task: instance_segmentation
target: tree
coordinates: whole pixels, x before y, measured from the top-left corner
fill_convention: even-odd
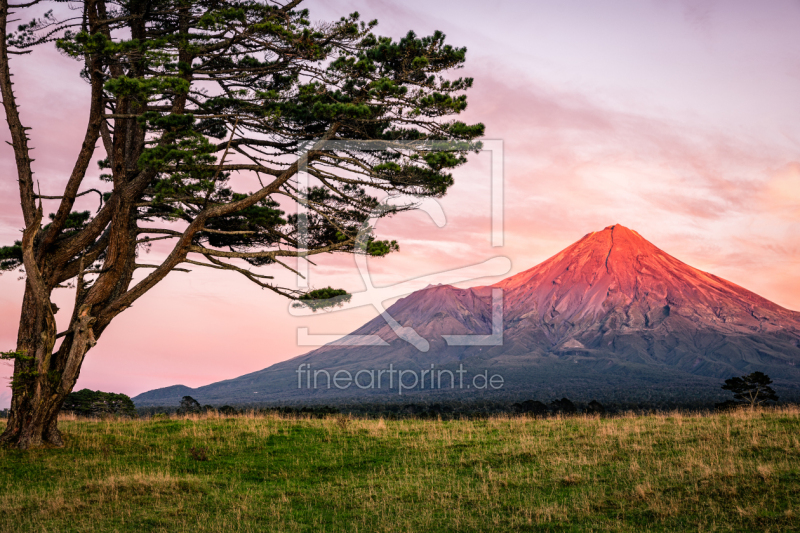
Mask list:
[[[71,411],[77,415],[95,417],[106,415],[114,415],[130,417],[136,417],[137,415],[135,407],[130,397],[124,394],[110,393],[99,391],[93,391],[89,389],[82,389],[82,390],[70,393],[66,397],[62,409],[66,411]]]
[[[548,413],[548,407],[544,403],[537,401],[531,400],[527,400],[520,403],[516,403],[512,406],[517,409],[523,413],[533,414],[539,416],[544,415]]]
[[[577,409],[573,402],[572,403],[569,399],[565,397],[560,400],[555,400],[551,402],[550,406],[551,410],[555,413],[569,414],[576,413]]]
[[[342,292],[327,287],[319,293],[282,286],[257,267],[296,269],[288,260],[303,261],[321,253],[357,253],[380,257],[399,248],[395,241],[380,240],[371,232],[370,216],[389,216],[415,207],[415,203],[381,207],[381,196],[442,196],[453,183],[451,170],[465,162],[485,128],[452,119],[467,107],[466,94],[473,80],[447,74],[463,65],[467,49],[450,46],[441,32],[421,38],[411,32],[397,41],[373,33],[377,21],[364,23],[356,12],[333,22],[313,24],[298,0],[86,0],[70,3],[75,17],[62,19],[50,12],[8,33],[9,3],[0,0],[0,85],[16,163],[24,226],[21,240],[0,250],[0,267],[25,270],[25,288],[16,349],[5,356],[15,360],[11,414],[2,440],[23,447],[63,443],[56,423],[58,410],[74,385],[86,355],[114,319],[171,273],[200,267],[235,273],[264,289],[304,302]],[[29,132],[21,119],[11,81],[9,54],[27,54],[32,46],[53,41],[62,53],[81,62],[90,105],[83,142],[63,187],[34,181]],[[74,306],[65,329],[57,331],[51,295],[56,288],[74,289]],[[94,187],[87,175],[98,142],[104,150],[102,184]],[[74,210],[78,197],[98,193],[101,205],[95,212]],[[136,259],[153,245],[164,246],[165,259],[148,265]],[[44,0],[11,6],[18,13]],[[310,181],[302,187],[297,176],[304,169]],[[55,206],[44,225],[45,205]],[[287,214],[300,203],[306,212]]]
[[[739,402],[745,403],[749,403],[751,407],[770,401],[774,402],[778,402],[778,397],[774,390],[768,386],[773,382],[769,377],[761,372],[756,372],[740,377],[733,377],[725,381],[721,389],[730,391],[734,393],[734,399]]]
[[[219,413],[223,415],[234,415],[238,414],[238,410],[236,408],[229,405],[224,405],[218,409]]]
[[[592,400],[587,406],[585,413],[588,414],[597,414],[601,415],[605,414],[605,408],[601,403],[596,400]]]
[[[180,402],[179,409],[176,411],[180,414],[196,414],[201,412],[202,408],[199,402],[190,396],[184,396]]]

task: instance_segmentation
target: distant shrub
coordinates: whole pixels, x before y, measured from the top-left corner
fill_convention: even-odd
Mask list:
[[[548,408],[544,403],[537,401],[531,400],[527,400],[520,403],[516,403],[512,406],[522,413],[537,415],[544,415],[548,413]]]
[[[566,398],[562,398],[561,400],[554,400],[551,404],[551,410],[555,413],[569,414],[576,413],[577,409],[573,402]]]
[[[79,416],[96,417],[111,415],[130,417],[136,417],[137,415],[135,407],[130,397],[124,394],[113,393],[84,389],[79,391],[73,392],[66,396],[62,409],[64,411],[69,411]]]
[[[230,415],[235,415],[239,412],[236,408],[229,405],[224,405],[218,409],[219,413],[223,415],[229,416]]]
[[[178,414],[195,414],[200,413],[202,409],[200,403],[196,400],[190,396],[184,396],[181,401],[179,407],[177,411]]]
[[[593,399],[587,406],[586,410],[586,414],[605,414],[605,409],[603,405],[599,402]]]

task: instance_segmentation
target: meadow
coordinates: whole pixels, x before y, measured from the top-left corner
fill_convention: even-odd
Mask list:
[[[456,421],[359,419],[337,416],[318,419],[255,415],[89,420],[65,416],[59,424],[66,436],[66,447],[25,452],[0,447],[0,531],[84,532],[207,531],[411,532],[464,531],[792,531],[800,529],[800,407],[788,407],[713,414],[670,413],[603,418],[579,416],[542,419],[505,417]]]

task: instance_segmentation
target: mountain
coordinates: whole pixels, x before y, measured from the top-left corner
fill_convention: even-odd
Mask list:
[[[447,371],[467,370],[472,378],[478,373],[503,376],[502,386],[481,389],[437,386],[404,394],[466,399],[480,397],[550,399],[564,395],[581,400],[593,398],[632,401],[676,401],[696,397],[711,401],[724,397],[718,387],[725,378],[758,370],[771,375],[785,398],[800,397],[800,313],[781,307],[737,285],[679,261],[628,228],[616,225],[591,233],[539,265],[490,286],[461,289],[446,285],[430,286],[396,302],[387,312],[397,323],[394,329],[381,316],[367,323],[351,335],[378,335],[387,345],[354,345],[352,340],[339,341],[255,373],[194,389],[189,393],[203,403],[314,403],[338,400],[382,400],[401,391],[396,388],[325,387],[325,369],[331,376],[337,371],[383,370],[390,367],[415,370],[425,383],[421,370]],[[491,335],[493,331],[493,294],[502,295],[502,344],[486,338],[477,345],[458,346],[447,343],[446,335]],[[169,388],[146,392],[133,399],[138,406],[177,404],[177,389]],[[297,374],[301,364],[319,373],[318,387],[310,387],[310,374]],[[454,383],[445,371],[444,385]],[[361,384],[368,384],[369,374],[363,374]]]

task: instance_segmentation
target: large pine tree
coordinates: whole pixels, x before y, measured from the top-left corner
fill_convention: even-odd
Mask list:
[[[9,15],[24,19],[25,8],[45,2],[38,0],[14,6],[0,0],[0,87],[12,141],[24,221],[22,240],[0,250],[0,264],[4,270],[24,268],[26,284],[16,348],[3,356],[14,359],[13,394],[10,417],[2,439],[24,448],[46,444],[62,445],[56,416],[75,383],[85,356],[114,318],[175,270],[193,268],[225,269],[289,298],[308,299],[317,296],[279,285],[260,268],[292,267],[286,259],[335,252],[383,255],[398,248],[396,243],[378,240],[363,228],[384,195],[407,194],[441,196],[453,182],[450,170],[464,163],[484,130],[481,124],[469,125],[451,118],[467,108],[465,92],[473,80],[446,75],[464,64],[466,49],[449,46],[440,32],[420,39],[412,31],[398,41],[373,34],[376,22],[362,23],[356,13],[328,23],[313,23],[299,0],[284,2],[257,0],[86,0],[72,3],[74,18],[62,19],[51,13],[8,32]],[[20,54],[13,61],[34,60],[25,54],[31,46],[54,41],[61,52],[81,62],[90,102],[83,143],[59,193],[42,194],[33,174],[29,132],[20,118],[9,66],[9,54]],[[55,288],[74,285],[75,301],[67,329],[57,332],[51,295]],[[91,191],[85,176],[99,144],[105,152],[102,190]],[[158,240],[171,246],[165,259],[155,265],[137,262],[138,251]],[[74,210],[77,197],[97,193],[103,198],[97,213]],[[251,173],[250,187],[237,190],[231,172]],[[302,189],[295,178],[304,168],[311,179],[310,187]],[[292,203],[305,205],[308,215],[287,214]],[[399,211],[383,209],[381,217]]]

